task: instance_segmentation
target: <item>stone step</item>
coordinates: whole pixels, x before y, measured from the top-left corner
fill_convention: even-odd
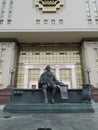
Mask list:
[[[22,104],[11,103],[7,104],[4,108],[4,112],[5,111],[12,113],[85,113],[94,112],[94,110],[91,103],[63,103],[47,104],[40,103],[30,104]]]

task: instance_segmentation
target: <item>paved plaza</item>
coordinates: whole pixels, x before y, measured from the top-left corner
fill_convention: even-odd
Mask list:
[[[61,113],[63,114],[55,113],[43,113],[37,114],[39,113],[23,114],[13,114],[5,112],[3,112],[3,105],[1,105],[0,108],[0,130],[38,130],[40,128],[51,128],[51,130],[98,130],[98,110],[97,104],[95,109],[96,109],[94,113]]]

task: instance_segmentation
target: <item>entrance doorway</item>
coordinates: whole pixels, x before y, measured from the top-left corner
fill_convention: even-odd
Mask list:
[[[66,85],[67,85],[69,89],[71,88],[76,89],[76,81],[75,68],[75,64],[73,63],[60,63],[56,64],[52,63],[50,65],[52,69],[55,69],[55,74],[58,80],[62,82]],[[47,65],[47,63],[42,64],[44,63],[37,64],[39,63],[25,63],[24,66],[24,88],[25,88],[27,89],[29,85],[30,90],[33,86],[33,89],[36,89],[34,88],[38,89],[38,80],[33,80],[33,75],[31,80],[29,80],[29,71],[35,70],[39,70],[39,78],[40,76],[44,71],[44,70]],[[70,80],[62,79],[61,78],[60,72],[62,68],[64,72],[64,69],[66,72],[69,68],[71,76],[71,78],[70,76],[71,82]],[[65,72],[65,76],[66,78],[66,74]]]

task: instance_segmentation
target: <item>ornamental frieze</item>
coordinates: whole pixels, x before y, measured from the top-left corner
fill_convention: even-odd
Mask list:
[[[61,8],[64,4],[64,0],[35,0],[35,6],[38,7],[39,10],[43,10],[41,11],[45,13],[52,12],[50,13],[55,12]]]

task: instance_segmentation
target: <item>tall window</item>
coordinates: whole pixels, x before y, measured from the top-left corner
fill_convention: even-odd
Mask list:
[[[92,0],[93,4],[93,8],[95,17],[98,17],[98,12],[97,7],[96,0]]]
[[[12,19],[12,15],[13,5],[13,0],[10,0],[9,10],[8,15],[8,19],[7,23],[10,24],[11,24]]]
[[[63,68],[65,69],[60,69],[60,80],[62,81],[67,80],[65,81],[70,81],[70,85],[72,86],[72,82],[71,73],[71,69],[67,69]]]
[[[90,9],[89,0],[85,0],[86,10],[87,17],[91,17]]]
[[[90,1],[89,0],[85,0],[86,12],[87,20],[88,24],[92,24],[92,21],[90,8],[90,2],[89,4]]]
[[[2,3],[1,11],[0,16],[0,24],[3,24],[5,11],[6,1],[7,0],[3,0]]]

